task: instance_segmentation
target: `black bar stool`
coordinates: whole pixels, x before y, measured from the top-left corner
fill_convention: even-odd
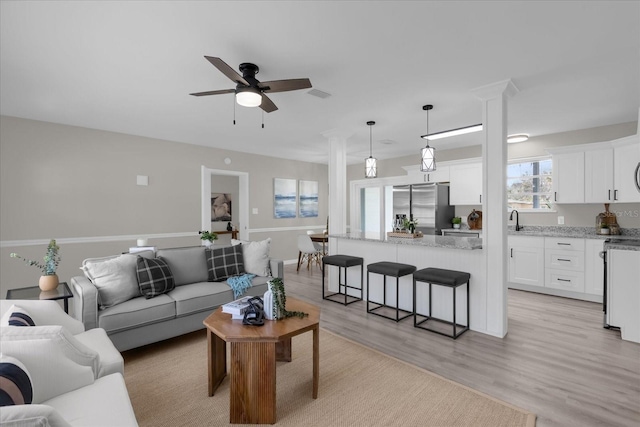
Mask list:
[[[426,268],[415,272],[413,275],[413,301],[414,327],[423,329],[456,339],[463,333],[469,329],[470,320],[469,313],[469,288],[470,274],[465,272],[455,271],[436,268]],[[432,308],[432,284],[452,288],[453,292],[453,321],[451,322],[431,316]],[[428,315],[421,315],[416,312],[416,282],[425,282],[429,284],[429,311]],[[466,283],[467,295],[466,301],[467,325],[456,324],[456,288]],[[452,325],[453,330],[451,335],[442,332],[437,330],[431,329],[426,326],[421,325],[429,320],[433,320],[447,324]],[[426,318],[418,323],[418,316]],[[463,329],[457,330],[458,326]]]
[[[323,299],[346,305],[362,300],[363,268],[363,259],[364,258],[346,255],[328,255],[322,257],[322,291]],[[339,292],[325,295],[325,265],[330,265],[337,266],[339,270],[338,291]],[[360,265],[361,273],[360,287],[349,286],[347,278],[347,268]],[[359,290],[360,294],[359,298],[352,295],[348,295],[347,289],[352,289]],[[344,302],[338,300],[334,297],[339,296],[336,298],[341,299],[339,295],[344,295]],[[342,270],[344,267],[344,283],[342,283]],[[343,286],[344,288],[344,294],[340,291]]]
[[[399,308],[399,278],[411,274],[416,270],[415,266],[406,264],[391,262],[378,262],[367,265],[367,312],[396,321],[397,322],[410,316],[414,313]],[[369,290],[369,274],[372,273],[383,275],[383,303],[371,302],[376,305],[376,307],[370,309]],[[394,307],[387,305],[386,300],[386,279],[388,275],[396,278],[396,306]],[[384,307],[395,309],[396,313],[395,317],[388,316],[374,311]],[[400,318],[400,311],[407,313],[409,313]]]

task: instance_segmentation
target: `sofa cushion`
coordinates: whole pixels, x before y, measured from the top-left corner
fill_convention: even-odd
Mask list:
[[[170,291],[175,287],[174,279],[171,271],[167,264],[162,258],[148,259],[141,257],[137,257],[137,269],[138,285],[141,293],[147,300]]]
[[[221,305],[234,300],[233,290],[224,282],[201,282],[187,286],[177,287],[167,295],[175,300],[177,316],[184,316],[203,311],[212,311]],[[247,295],[257,296],[261,296],[268,290],[267,282],[269,278],[259,277],[255,277],[252,282],[252,287],[248,289]]]
[[[174,275],[175,286],[181,286],[187,284],[208,281],[208,276],[207,263],[205,249],[202,245],[197,247],[176,248],[168,249],[161,249],[157,251],[157,256],[165,260]]]
[[[125,254],[113,257],[87,259],[83,261],[82,269],[89,280],[95,285],[98,290],[98,300],[101,308],[107,308],[136,297],[140,296],[140,292],[136,275],[136,263],[137,257],[134,255]]]
[[[43,403],[54,407],[60,415],[74,425],[81,426],[108,426],[129,427],[138,426],[122,374],[113,374],[98,379],[92,384],[84,387],[55,397]]]
[[[18,359],[8,356],[4,356],[0,355],[0,406],[31,404],[33,397],[33,390],[30,376],[26,368]]]
[[[24,308],[14,305],[12,305],[9,309],[4,315],[0,321],[0,326],[36,326],[31,316]]]
[[[141,297],[133,299],[101,311],[98,322],[98,326],[104,329],[108,334],[122,330],[126,330],[161,321],[174,318],[176,313],[174,300],[165,294],[151,299],[146,299]]]
[[[231,245],[242,245],[245,272],[259,276],[271,276],[269,257],[271,238],[260,241],[248,241],[231,239]]]
[[[245,273],[242,249],[240,246],[232,246],[228,247],[225,247],[213,249],[207,249],[207,264],[209,273],[208,278],[209,281],[221,281],[231,276],[239,275]]]
[[[48,427],[72,427],[53,407],[48,405],[36,404],[23,405],[4,407],[0,413],[0,425],[8,427],[33,427],[37,426]]]

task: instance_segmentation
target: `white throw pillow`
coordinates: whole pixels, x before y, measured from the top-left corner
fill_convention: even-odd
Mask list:
[[[242,244],[244,263],[244,268],[246,273],[254,274],[258,276],[271,276],[269,255],[271,239],[270,237],[262,241],[248,241],[231,239],[231,244],[234,245]]]
[[[29,312],[21,307],[14,305],[13,304],[5,314],[4,314],[0,320],[0,326],[35,326],[35,323],[32,318]]]
[[[43,426],[56,427],[72,427],[52,406],[37,404],[31,404],[29,405],[20,405],[4,407],[0,413],[0,425],[8,427]]]
[[[140,296],[136,271],[136,255],[123,254],[115,257],[88,259],[84,261],[81,268],[89,280],[95,285],[98,290],[99,296],[99,304],[102,309],[107,308]]]

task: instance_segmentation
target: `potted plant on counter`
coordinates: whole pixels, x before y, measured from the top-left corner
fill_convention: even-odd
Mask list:
[[[461,217],[457,217],[457,216],[452,218],[452,222],[451,220],[454,229],[460,229],[461,223]]]
[[[48,245],[46,254],[43,258],[43,263],[27,259],[15,253],[11,253],[10,257],[22,259],[26,265],[38,267],[42,272],[39,282],[39,287],[44,291],[50,291],[56,289],[59,283],[59,279],[56,272],[61,259],[58,253],[60,247],[56,244],[56,240],[52,239]]]
[[[205,246],[209,247],[212,246],[214,241],[218,239],[218,238],[217,234],[209,231],[199,231],[200,237],[200,239],[204,242]]]

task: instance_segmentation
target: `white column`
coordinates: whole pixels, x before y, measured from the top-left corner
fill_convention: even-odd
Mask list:
[[[516,94],[518,90],[510,79],[471,90],[474,94],[480,98],[483,104],[483,141],[482,145],[483,171],[483,198],[482,202],[483,218],[483,249],[486,271],[487,299],[486,303],[487,315],[487,331],[493,335],[503,337],[507,334],[507,210],[506,183],[507,151],[507,98]]]
[[[352,134],[341,130],[331,130],[322,134],[328,139],[329,152],[328,173],[328,190],[329,234],[342,234],[346,233],[347,227],[346,207],[348,202],[347,197],[347,162],[346,158],[347,150],[347,139]]]

